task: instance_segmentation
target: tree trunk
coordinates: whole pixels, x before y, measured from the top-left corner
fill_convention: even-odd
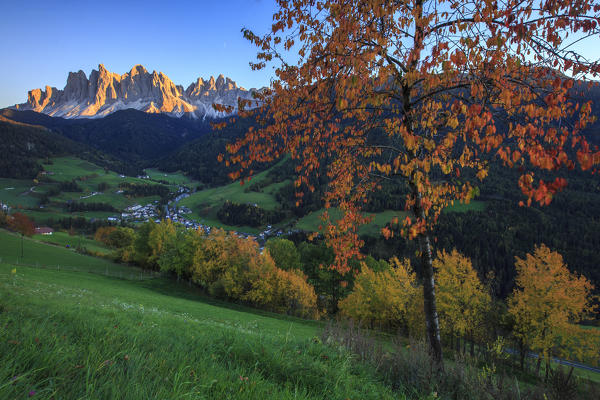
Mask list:
[[[471,357],[474,357],[475,355],[475,346],[474,339],[472,336],[470,339],[470,353]]]
[[[432,356],[439,369],[443,370],[443,359],[438,315],[436,301],[434,271],[433,270],[433,258],[431,242],[427,231],[418,235],[419,248],[420,252],[420,263],[423,280],[424,306],[424,310],[426,322],[426,330]],[[426,217],[422,205],[422,195],[415,184],[411,183],[411,187],[415,200],[413,211],[416,217],[426,222]]]
[[[419,242],[421,254],[421,265],[423,277],[424,307],[426,322],[427,334],[433,358],[441,369],[443,369],[443,362],[439,323],[435,297],[435,284],[432,261],[432,252],[429,237],[426,233],[419,236]]]
[[[524,371],[525,351],[525,346],[523,342],[524,341],[519,340],[520,359],[520,362],[521,370]]]
[[[443,369],[443,361],[439,322],[436,303],[434,271],[433,270],[433,257],[430,239],[428,233],[425,232],[418,235],[418,239],[420,251],[420,261],[423,280],[424,307],[427,335],[433,359],[438,364],[438,368]],[[414,209],[415,215],[419,218],[425,220],[425,215],[421,207],[421,202],[422,196],[418,190],[414,190],[416,193],[416,199]]]

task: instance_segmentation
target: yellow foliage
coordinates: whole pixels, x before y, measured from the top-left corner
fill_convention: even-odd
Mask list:
[[[260,258],[260,262],[255,267],[256,272],[251,283],[252,287],[242,298],[255,304],[263,306],[270,309],[275,312],[291,314],[306,318],[318,319],[317,297],[313,287],[307,283],[305,275],[297,270],[286,271],[276,267],[268,253],[263,253]]]
[[[241,238],[233,233],[227,233],[221,230],[214,230],[197,250],[192,267],[192,279],[196,282],[209,289],[213,294],[225,296],[229,298],[246,301],[280,313],[289,313],[297,316],[314,318],[318,318],[317,298],[313,288],[306,281],[306,277],[297,271],[285,271],[276,267],[273,260],[267,251],[261,254],[257,244],[254,240]]]
[[[149,235],[148,241],[148,245],[151,250],[151,253],[149,257],[149,263],[155,264],[166,249],[166,247],[170,241],[170,238],[174,237],[176,233],[176,228],[171,220],[165,220],[159,224],[155,224]]]
[[[470,259],[460,254],[454,249],[449,254],[445,251],[439,252],[433,263],[436,273],[437,295],[437,308],[440,320],[441,331],[448,335],[463,337],[467,336],[473,339],[481,325],[483,318],[491,303],[491,298],[484,288],[472,266]]]
[[[358,321],[374,326],[393,328],[403,328],[412,335],[419,335],[423,324],[423,303],[422,290],[418,287],[415,274],[412,270],[409,259],[401,262],[396,258],[392,258],[390,270],[375,272],[363,265],[361,273],[357,276],[353,292],[347,298],[340,302],[340,312],[344,315]]]
[[[527,254],[525,259],[516,258],[517,277],[516,281],[517,287],[509,298],[508,311],[514,320],[513,334],[527,347],[547,358],[552,347],[560,344],[559,351],[565,355],[573,355],[582,360],[586,355],[597,356],[599,347],[599,334],[593,330],[584,330],[577,325],[581,321],[590,317],[595,310],[592,293],[593,285],[583,276],[579,277],[569,272],[560,254],[552,251],[543,244],[535,249],[533,255]]]

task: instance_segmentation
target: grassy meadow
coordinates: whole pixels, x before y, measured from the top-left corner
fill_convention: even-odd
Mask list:
[[[194,211],[203,208],[220,206],[224,201],[228,200],[232,202],[257,204],[258,206],[267,210],[272,210],[277,208],[278,204],[271,192],[265,188],[265,193],[250,191],[246,191],[250,183],[242,185],[237,181],[224,186],[197,191],[185,199],[181,200],[180,205],[186,206]],[[251,183],[258,183],[265,179],[268,173],[268,169],[258,174],[252,178]]]
[[[158,184],[158,178],[167,182],[171,192],[175,192],[181,184],[190,185],[194,182],[180,173],[164,174],[154,170],[148,173],[155,178],[143,179],[132,177],[124,177],[113,171],[106,170],[90,162],[69,156],[49,159],[41,161],[46,173],[39,181],[10,179],[0,178],[0,201],[34,219],[38,225],[44,224],[51,220],[55,221],[60,218],[81,217],[88,219],[106,219],[112,216],[116,216],[123,210],[130,206],[138,204],[145,205],[159,200],[160,196],[129,197],[120,192],[119,184],[125,183],[140,184]],[[79,211],[69,212],[64,208],[68,202],[87,203],[104,203],[112,206],[119,211]],[[70,192],[65,190],[55,193],[61,183],[74,181],[81,188],[81,192]],[[42,198],[48,194],[48,204],[42,204]]]
[[[4,178],[0,178],[0,202],[7,204],[9,204],[14,207],[20,206],[23,207],[32,207],[37,206],[39,200],[29,191],[34,185],[33,181],[29,180],[21,180]]]
[[[395,399],[404,397],[384,384],[367,365],[357,361],[347,352],[339,348],[322,345],[317,337],[320,324],[264,312],[208,299],[194,289],[160,277],[124,279],[114,278],[122,266],[74,253],[66,249],[26,240],[26,262],[47,260],[47,264],[78,262],[82,267],[78,272],[14,264],[12,251],[20,238],[0,231],[0,399],[41,398],[47,399],[96,398],[127,399],[153,398],[260,399]]]
[[[150,168],[145,170],[150,179],[156,181],[162,181],[166,182],[170,184],[177,185],[189,186],[198,183],[181,172],[169,173]]]
[[[103,245],[103,244],[82,235],[71,235],[65,232],[56,231],[51,235],[47,235],[37,234],[33,236],[33,239],[38,241],[63,247],[69,246],[71,248],[76,248],[80,246],[90,251],[103,254],[109,254],[111,250]]]
[[[372,363],[338,345],[322,343],[321,333],[325,324],[276,314],[210,298],[197,288],[148,271],[80,254],[65,246],[78,237],[61,234],[54,237],[23,238],[0,229],[0,399],[40,398],[49,399],[96,398],[134,399],[147,398],[262,399],[437,399],[436,394],[423,395],[422,387],[418,393],[409,386],[395,384],[375,369]],[[575,369],[575,375],[597,381],[598,374]],[[381,335],[378,340],[386,348],[392,348],[389,335]],[[450,355],[446,363],[450,370],[458,367]],[[525,376],[524,387],[530,386],[531,378]],[[91,246],[93,241],[83,238],[82,243]],[[403,353],[410,347],[402,345]]]

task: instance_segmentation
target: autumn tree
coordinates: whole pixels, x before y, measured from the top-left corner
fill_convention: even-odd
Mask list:
[[[477,333],[482,329],[485,314],[489,311],[491,303],[491,297],[484,287],[472,266],[471,260],[459,253],[455,249],[450,252],[442,251],[437,253],[437,257],[433,262],[438,290],[437,302],[441,323],[441,329],[451,338],[455,338],[460,350],[460,338],[470,339],[472,352]]]
[[[592,293],[593,285],[583,276],[577,277],[568,270],[561,255],[542,244],[523,259],[516,257],[515,266],[517,270],[516,287],[508,302],[508,311],[514,320],[513,333],[521,345],[521,363],[523,367],[524,353],[529,349],[538,353],[538,373],[541,360],[544,359],[549,362],[550,351],[557,345],[574,341],[574,346],[562,347],[567,351],[572,352],[580,359],[590,355],[597,357],[598,352],[599,336],[592,331],[582,329],[577,323],[592,317],[595,310]],[[586,350],[590,351],[587,355]]]
[[[31,237],[35,232],[35,226],[32,220],[24,214],[17,212],[7,218],[8,220],[8,227],[13,231],[20,233],[21,235]]]
[[[400,261],[395,258],[391,260],[391,268],[381,271],[374,271],[364,265],[356,279],[353,292],[340,302],[340,310],[343,315],[373,327],[392,329],[400,329],[411,336],[419,336],[422,321],[418,317],[422,315],[423,300],[420,294],[422,290],[418,285],[416,277],[409,260]]]
[[[267,309],[278,312],[284,312],[303,317],[318,318],[317,298],[313,287],[307,283],[305,274],[297,270],[286,271],[277,267],[268,252],[260,253],[256,240],[238,237],[233,231],[228,233],[219,229],[214,229],[206,239],[197,246],[191,269],[192,280],[207,289],[210,294],[237,300],[247,301]]]
[[[359,211],[370,192],[378,189],[383,181],[407,187],[406,209],[411,215],[399,224],[399,232],[419,243],[428,337],[434,358],[440,367],[442,357],[435,295],[430,232],[442,209],[455,201],[468,202],[476,193],[476,180],[486,178],[490,163],[496,155],[505,166],[523,168],[518,183],[528,203],[547,204],[566,183],[561,177],[552,181],[536,180],[540,170],[554,171],[563,168],[592,169],[600,162],[600,153],[589,145],[580,132],[591,119],[589,103],[578,104],[570,98],[578,78],[599,76],[600,66],[577,53],[571,43],[599,34],[599,5],[592,0],[503,0],[413,0],[401,1],[379,0],[279,0],[271,31],[262,37],[244,28],[243,35],[258,47],[257,60],[250,65],[257,70],[272,64],[276,75],[269,88],[258,93],[253,101],[239,101],[240,116],[257,118],[261,126],[250,128],[244,138],[229,146],[227,163],[239,165],[232,178],[251,173],[251,163],[270,161],[288,153],[298,163],[296,185],[311,188],[309,176],[325,170],[329,179],[324,199],[326,207],[337,206],[345,215],[323,231],[336,255],[336,267],[347,272],[347,259],[361,255],[357,226],[369,220]],[[383,233],[388,236],[394,232],[386,228]]]
[[[0,209],[0,227],[3,227],[7,225],[8,223],[8,216],[6,212],[4,210]]]
[[[157,267],[160,267],[158,262],[161,256],[167,251],[169,243],[176,233],[176,226],[171,220],[167,219],[158,224],[154,224],[150,225],[149,232],[147,232],[147,246],[149,253],[147,256],[146,261],[149,265],[153,265]],[[141,233],[146,235],[146,230]],[[134,248],[136,247],[134,241]]]
[[[307,282],[306,277],[300,270],[284,270],[277,267],[268,253],[262,253],[254,259],[251,265],[252,276],[249,290],[242,295],[242,299],[276,312],[294,315],[305,318],[319,319],[319,313],[317,306],[317,297],[314,288]]]

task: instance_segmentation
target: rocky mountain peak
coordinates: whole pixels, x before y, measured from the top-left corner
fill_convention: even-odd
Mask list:
[[[29,91],[27,102],[13,106],[20,110],[32,110],[50,115],[67,118],[102,117],[121,109],[132,108],[151,113],[164,113],[178,117],[185,115],[196,118],[225,116],[215,112],[212,106],[213,102],[236,107],[238,98],[252,99],[252,89],[249,91],[237,86],[234,81],[220,74],[216,79],[212,76],[207,81],[200,77],[185,89],[180,85],[176,85],[165,73],[155,71],[151,73],[141,64],[134,65],[130,71],[121,75],[109,71],[103,64],[99,64],[97,70],[92,70],[88,78],[83,70],[68,73],[66,87],[62,90],[46,86],[45,90],[37,89]]]
[[[148,72],[145,67],[140,64],[136,64],[130,71],[129,74],[131,77],[137,75],[144,75],[148,73]]]

